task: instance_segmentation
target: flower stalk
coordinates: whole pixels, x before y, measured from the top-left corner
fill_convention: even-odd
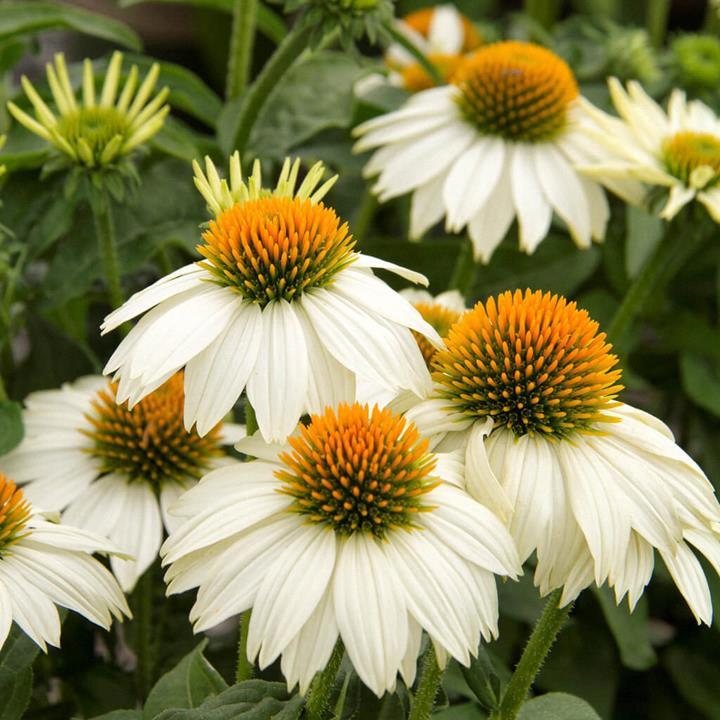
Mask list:
[[[239,625],[238,650],[235,678],[236,683],[240,683],[246,680],[251,679],[254,673],[254,665],[249,661],[247,653],[247,642],[251,617],[251,610],[247,610],[241,614]]]
[[[305,707],[308,720],[323,720],[329,707],[330,697],[334,687],[336,678],[344,653],[344,647],[341,641],[338,641],[325,669],[316,675],[309,690]]]
[[[431,716],[437,695],[445,670],[439,666],[433,645],[431,642],[423,657],[420,681],[411,701],[409,720],[428,720]]]
[[[543,611],[535,626],[503,696],[499,709],[491,715],[491,720],[514,720],[516,719],[532,685],[560,631],[565,623],[572,608],[572,603],[560,608],[561,589],[559,589],[550,594]]]
[[[462,243],[457,257],[456,262],[450,282],[449,289],[456,289],[466,298],[472,287],[475,277],[477,265],[474,259],[472,243],[469,239],[465,239]]]
[[[258,6],[257,0],[234,0],[233,21],[229,51],[226,84],[226,98],[229,100],[238,96],[244,91],[247,85],[249,76],[253,50]]]
[[[92,197],[91,204],[99,247],[99,252],[107,285],[111,306],[116,309],[125,302],[121,284],[121,277],[115,230],[112,212],[111,200],[106,189],[102,186]]]
[[[135,647],[137,662],[135,676],[137,697],[141,700],[146,699],[153,683],[154,664],[152,632],[152,616],[154,583],[153,566],[150,566],[139,580],[134,593],[135,597],[134,615],[136,624]]]

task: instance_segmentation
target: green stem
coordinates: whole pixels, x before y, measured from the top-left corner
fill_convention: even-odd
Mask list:
[[[241,153],[245,151],[253,127],[266,100],[280,79],[296,60],[306,47],[314,29],[312,24],[304,22],[302,17],[276,49],[271,57],[248,91],[240,111],[234,145]]]
[[[226,82],[226,99],[230,100],[240,95],[246,87],[249,78],[255,34],[258,5],[258,0],[234,0],[233,17]]]
[[[427,57],[403,32],[399,31],[391,21],[384,25],[384,29],[394,42],[400,45],[412,55],[432,80],[435,85],[439,86],[447,84],[445,80],[438,69]]]
[[[255,411],[248,398],[246,396],[245,401],[245,414],[246,432],[248,437],[254,434],[258,429],[258,425]]]
[[[138,699],[145,701],[152,687],[154,672],[153,644],[152,635],[153,629],[152,620],[153,598],[153,568],[151,565],[145,572],[139,580],[134,592],[135,600],[134,607],[135,627],[135,647],[137,658],[137,664],[135,678]]]
[[[379,206],[377,199],[372,193],[369,187],[366,187],[352,227],[354,240],[359,245],[366,236]]]
[[[549,29],[557,19],[561,6],[560,0],[525,0],[524,7],[525,13],[543,27]]]
[[[9,398],[7,393],[2,375],[0,375],[0,402],[4,402],[8,400]]]
[[[434,648],[431,642],[423,657],[421,674],[419,683],[411,701],[411,705],[408,720],[427,720],[431,716],[444,671],[438,664]]]
[[[450,281],[449,288],[459,290],[462,295],[466,297],[472,288],[477,268],[477,265],[474,259],[472,243],[468,237],[462,244],[459,250],[452,276]]]
[[[565,623],[572,608],[572,603],[562,608],[558,606],[562,591],[557,589],[549,596],[543,611],[534,628],[517,666],[504,693],[499,709],[491,717],[497,720],[514,720],[517,716],[539,671],[543,664],[560,630]]]
[[[237,684],[253,677],[254,671],[253,664],[249,661],[247,653],[247,642],[251,617],[251,610],[246,610],[241,616],[239,626],[238,652],[235,679]]]
[[[666,36],[668,19],[671,4],[671,0],[647,0],[646,21],[646,25],[652,45],[657,48],[662,47]]]
[[[334,687],[336,678],[344,653],[344,648],[342,642],[338,640],[326,668],[316,675],[310,687],[305,706],[307,720],[322,720],[329,708],[330,697]]]
[[[91,203],[95,224],[96,233],[98,238],[100,256],[107,284],[111,304],[114,310],[124,303],[124,296],[122,290],[117,245],[110,198],[106,190],[102,187],[96,194]]]
[[[632,282],[607,330],[608,338],[618,347],[622,347],[626,334],[635,320],[642,314],[652,296],[669,282],[685,264],[688,259],[703,243],[706,237],[704,232],[689,232],[684,236],[678,230],[680,225],[673,222],[668,225],[664,236]]]

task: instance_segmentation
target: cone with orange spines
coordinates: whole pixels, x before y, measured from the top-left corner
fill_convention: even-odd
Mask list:
[[[4,475],[0,472],[0,556],[11,545],[21,538],[30,516],[30,506],[24,496],[23,491]]]

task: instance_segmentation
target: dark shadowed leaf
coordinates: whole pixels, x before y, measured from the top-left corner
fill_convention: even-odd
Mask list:
[[[20,443],[24,435],[21,406],[17,403],[12,401],[0,401],[0,456],[8,453]]]
[[[528,701],[524,704],[518,716],[518,720],[601,720],[599,715],[595,711],[587,702],[575,696],[563,693],[550,693]]]

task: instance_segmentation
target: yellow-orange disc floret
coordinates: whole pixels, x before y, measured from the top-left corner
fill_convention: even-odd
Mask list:
[[[87,451],[101,462],[101,472],[118,474],[132,481],[145,481],[158,488],[167,483],[182,482],[189,478],[199,478],[211,466],[213,458],[221,454],[219,425],[201,438],[194,429],[187,433],[183,423],[184,389],[184,373],[180,372],[129,410],[127,403],[118,406],[116,399],[116,385],[112,384],[107,388],[99,391],[92,402],[93,411],[86,416],[93,429],[84,433],[94,441],[93,447]]]
[[[327,409],[322,415],[313,415],[309,423],[301,428],[301,434],[289,439],[292,451],[279,456],[286,468],[276,473],[283,484],[281,491],[293,497],[293,509],[313,522],[329,524],[338,534],[347,535],[356,532],[366,532],[382,538],[390,529],[414,526],[414,515],[433,508],[423,503],[424,495],[439,484],[431,475],[436,463],[434,457],[427,452],[428,441],[421,439],[416,427],[387,409],[372,408],[355,403]]]
[[[517,435],[533,434],[560,437],[576,432],[594,431],[596,423],[610,420],[604,411],[617,405],[614,399],[620,390],[621,371],[615,367],[618,361],[597,324],[586,312],[564,298],[548,293],[516,290],[477,304],[449,331],[445,350],[439,351],[434,360],[434,379],[442,385],[442,394],[465,412],[479,418],[491,417],[497,426],[505,426]]]
[[[201,265],[211,272],[219,283],[233,288],[251,301],[264,305],[274,299],[283,298],[291,302],[310,287],[322,287],[332,280],[333,276],[355,259],[354,242],[346,224],[342,224],[333,209],[307,199],[279,197],[267,197],[239,203],[218,215],[202,236],[206,244],[198,246],[198,251],[208,260]]]
[[[453,79],[460,91],[458,102],[464,117],[484,134],[499,136],[507,140],[521,142],[539,142],[551,139],[566,126],[568,104],[578,96],[578,87],[572,72],[565,61],[547,49],[530,43],[515,41],[506,41],[485,46],[469,57],[460,65]]]
[[[432,302],[420,302],[413,305],[425,320],[437,331],[441,338],[445,338],[451,327],[461,317],[461,313],[440,303]],[[415,331],[412,331],[421,352],[428,368],[431,368],[431,363],[437,352],[437,347],[430,342],[425,336]]]
[[[707,168],[707,176],[702,179],[701,186],[714,185],[720,180],[720,138],[709,133],[701,133],[690,131],[681,131],[668,138],[663,144],[663,158],[669,173],[683,181],[686,185],[691,185],[691,176],[693,172],[701,168]]]
[[[24,496],[23,491],[4,475],[0,472],[0,556],[11,545],[21,538],[30,516],[30,506]]]

